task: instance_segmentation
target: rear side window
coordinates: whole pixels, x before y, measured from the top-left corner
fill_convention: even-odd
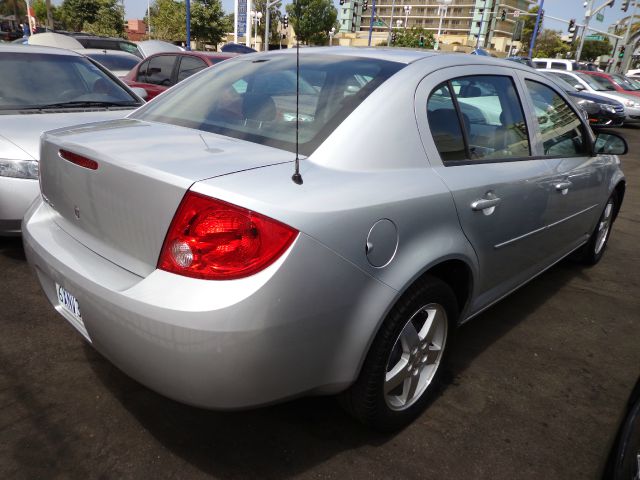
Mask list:
[[[555,157],[584,155],[587,153],[582,123],[578,116],[559,94],[547,86],[531,80],[526,80],[527,88],[533,101],[536,115],[542,136],[544,155]]]
[[[511,77],[502,76],[469,76],[451,80],[436,87],[430,96],[427,105],[429,126],[437,146],[443,162],[458,160],[491,160],[528,157],[530,153],[528,133],[521,104]],[[457,136],[456,145],[464,142],[462,159],[459,147],[453,149],[450,137]],[[459,129],[462,120],[462,130]]]
[[[567,64],[562,62],[553,62],[552,61],[551,66],[552,69],[567,70]]]
[[[207,64],[202,60],[196,57],[188,56],[181,57],[177,80],[179,82],[207,67]]]
[[[545,61],[533,61],[535,68],[542,69],[548,68],[547,67],[547,62]]]
[[[137,76],[136,76],[135,80],[138,82],[146,83],[146,79],[147,69],[149,62],[150,61],[144,61],[138,68]]]
[[[148,64],[146,75],[146,83],[164,86],[170,86],[172,83],[171,79],[176,57],[175,55],[161,55],[151,59]]]

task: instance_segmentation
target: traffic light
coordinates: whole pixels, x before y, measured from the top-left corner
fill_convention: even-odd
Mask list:
[[[285,15],[283,18],[283,26],[285,29],[288,28],[289,20],[288,15]]]
[[[365,11],[368,9],[368,0],[364,0],[363,3],[362,11],[364,12]]]
[[[346,0],[340,0],[340,5],[344,5],[345,1]]]
[[[419,40],[419,47],[421,47],[421,48],[425,46],[425,39],[424,35],[420,35]]]
[[[576,20],[572,18],[569,22],[568,31],[570,35],[570,43],[574,43],[576,40],[578,36],[578,28],[576,24]]]
[[[394,43],[396,42],[396,38],[397,38],[396,32],[392,32],[391,37],[391,42]]]
[[[624,56],[625,51],[626,47],[625,46],[621,46],[618,54],[619,58],[623,58]]]
[[[576,28],[575,23],[576,25],[576,20],[574,19],[570,19],[568,26],[568,31],[569,33],[573,33],[574,32]]]
[[[544,17],[545,12],[543,8],[540,12],[540,22],[542,22]]]
[[[630,1],[628,0],[622,0],[621,9],[623,12],[627,12],[627,11],[629,7]]]
[[[501,12],[501,20],[504,21],[506,20],[507,14],[506,10],[504,8]]]

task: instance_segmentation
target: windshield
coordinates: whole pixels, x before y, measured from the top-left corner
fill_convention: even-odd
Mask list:
[[[621,75],[612,75],[612,77],[615,81],[623,90],[628,91],[637,91],[638,89],[636,85],[635,85],[630,81],[628,79]]]
[[[296,55],[276,55],[241,57],[220,63],[216,68],[204,70],[134,114],[133,118],[179,125],[224,135],[295,152],[296,128]],[[379,85],[405,65],[399,63],[370,59],[316,54],[304,55],[300,57],[299,108],[299,137],[300,153],[310,155],[348,115]]]
[[[106,53],[91,53],[86,55],[100,63],[103,66],[109,70],[113,71],[117,70],[124,71],[130,71],[141,60],[136,56],[130,57],[122,55],[115,55]]]
[[[562,88],[564,90],[568,92],[578,92],[578,89],[577,89],[567,81],[559,75],[553,75],[553,80],[555,80]]]
[[[579,73],[575,74],[586,83],[593,89],[597,91],[615,91],[615,87],[611,81],[603,77],[598,76]]]
[[[79,56],[32,53],[18,53],[0,52],[0,63],[2,67],[2,75],[0,75],[0,110],[10,110],[41,107],[54,104],[59,108],[70,102],[77,108],[83,102],[95,102],[128,106],[137,106],[141,102],[137,100],[96,65],[86,58]]]

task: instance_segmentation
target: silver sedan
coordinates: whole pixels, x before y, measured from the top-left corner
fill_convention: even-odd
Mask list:
[[[396,50],[321,48],[302,51],[298,77],[295,51],[245,55],[197,74],[125,119],[50,132],[42,138],[41,200],[31,207],[23,222],[25,251],[50,302],[94,347],[130,376],[164,395],[189,404],[216,409],[246,408],[309,394],[343,394],[348,409],[362,422],[384,431],[399,428],[420,414],[436,390],[458,326],[570,254],[592,265],[601,259],[626,186],[617,155],[626,153],[626,141],[615,134],[594,134],[561,88],[534,69],[490,58]]]

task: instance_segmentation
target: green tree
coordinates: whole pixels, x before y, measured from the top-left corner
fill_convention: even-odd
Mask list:
[[[433,33],[422,28],[414,27],[410,29],[399,29],[395,30],[396,38],[392,46],[399,47],[424,48],[428,48],[430,49],[434,47],[435,41]],[[422,36],[423,42],[420,41]]]
[[[124,10],[117,0],[99,0],[99,7],[95,17],[92,21],[86,20],[82,27],[83,31],[97,35],[120,37],[124,37]]]
[[[34,0],[31,4],[34,10],[34,12],[39,24],[47,25],[47,6],[45,0]],[[59,20],[59,14],[58,9],[55,5],[51,5],[51,10],[52,18],[54,22]]]
[[[185,41],[186,37],[186,11],[185,3],[181,1],[176,3],[174,0],[156,0],[150,7],[152,35],[153,38],[171,42],[178,41]]]
[[[561,36],[561,32],[559,31],[548,29],[544,29],[539,35],[534,48],[534,57],[553,58],[559,55],[564,56],[570,49],[569,45],[562,41]]]
[[[529,47],[535,26],[537,15],[528,15],[524,17],[521,41],[522,45],[522,51],[528,53]],[[533,14],[537,14],[540,7],[536,6],[529,10],[529,13]],[[540,22],[538,33],[538,38],[540,35],[542,30],[543,22]]]
[[[73,31],[80,31],[85,23],[94,23],[99,10],[100,10],[101,4],[99,0],[64,0],[59,9],[61,18],[66,28]]]
[[[290,4],[286,6],[287,13],[298,40],[303,43],[321,45],[328,43],[328,32],[333,28],[339,29],[337,21],[337,11],[330,0],[296,0],[296,3]]]
[[[197,48],[203,48],[205,43],[211,44],[217,47],[217,44],[221,42],[228,31],[226,26],[225,15],[220,0],[193,0],[191,7],[191,32],[193,37],[196,41]]]
[[[236,13],[233,12],[226,14],[223,19],[224,23],[224,28],[226,33],[233,32],[234,30],[235,14]]]
[[[581,54],[580,61],[595,61],[596,58],[602,55],[607,55],[611,54],[612,47],[607,36],[604,41],[596,40],[585,40]]]

